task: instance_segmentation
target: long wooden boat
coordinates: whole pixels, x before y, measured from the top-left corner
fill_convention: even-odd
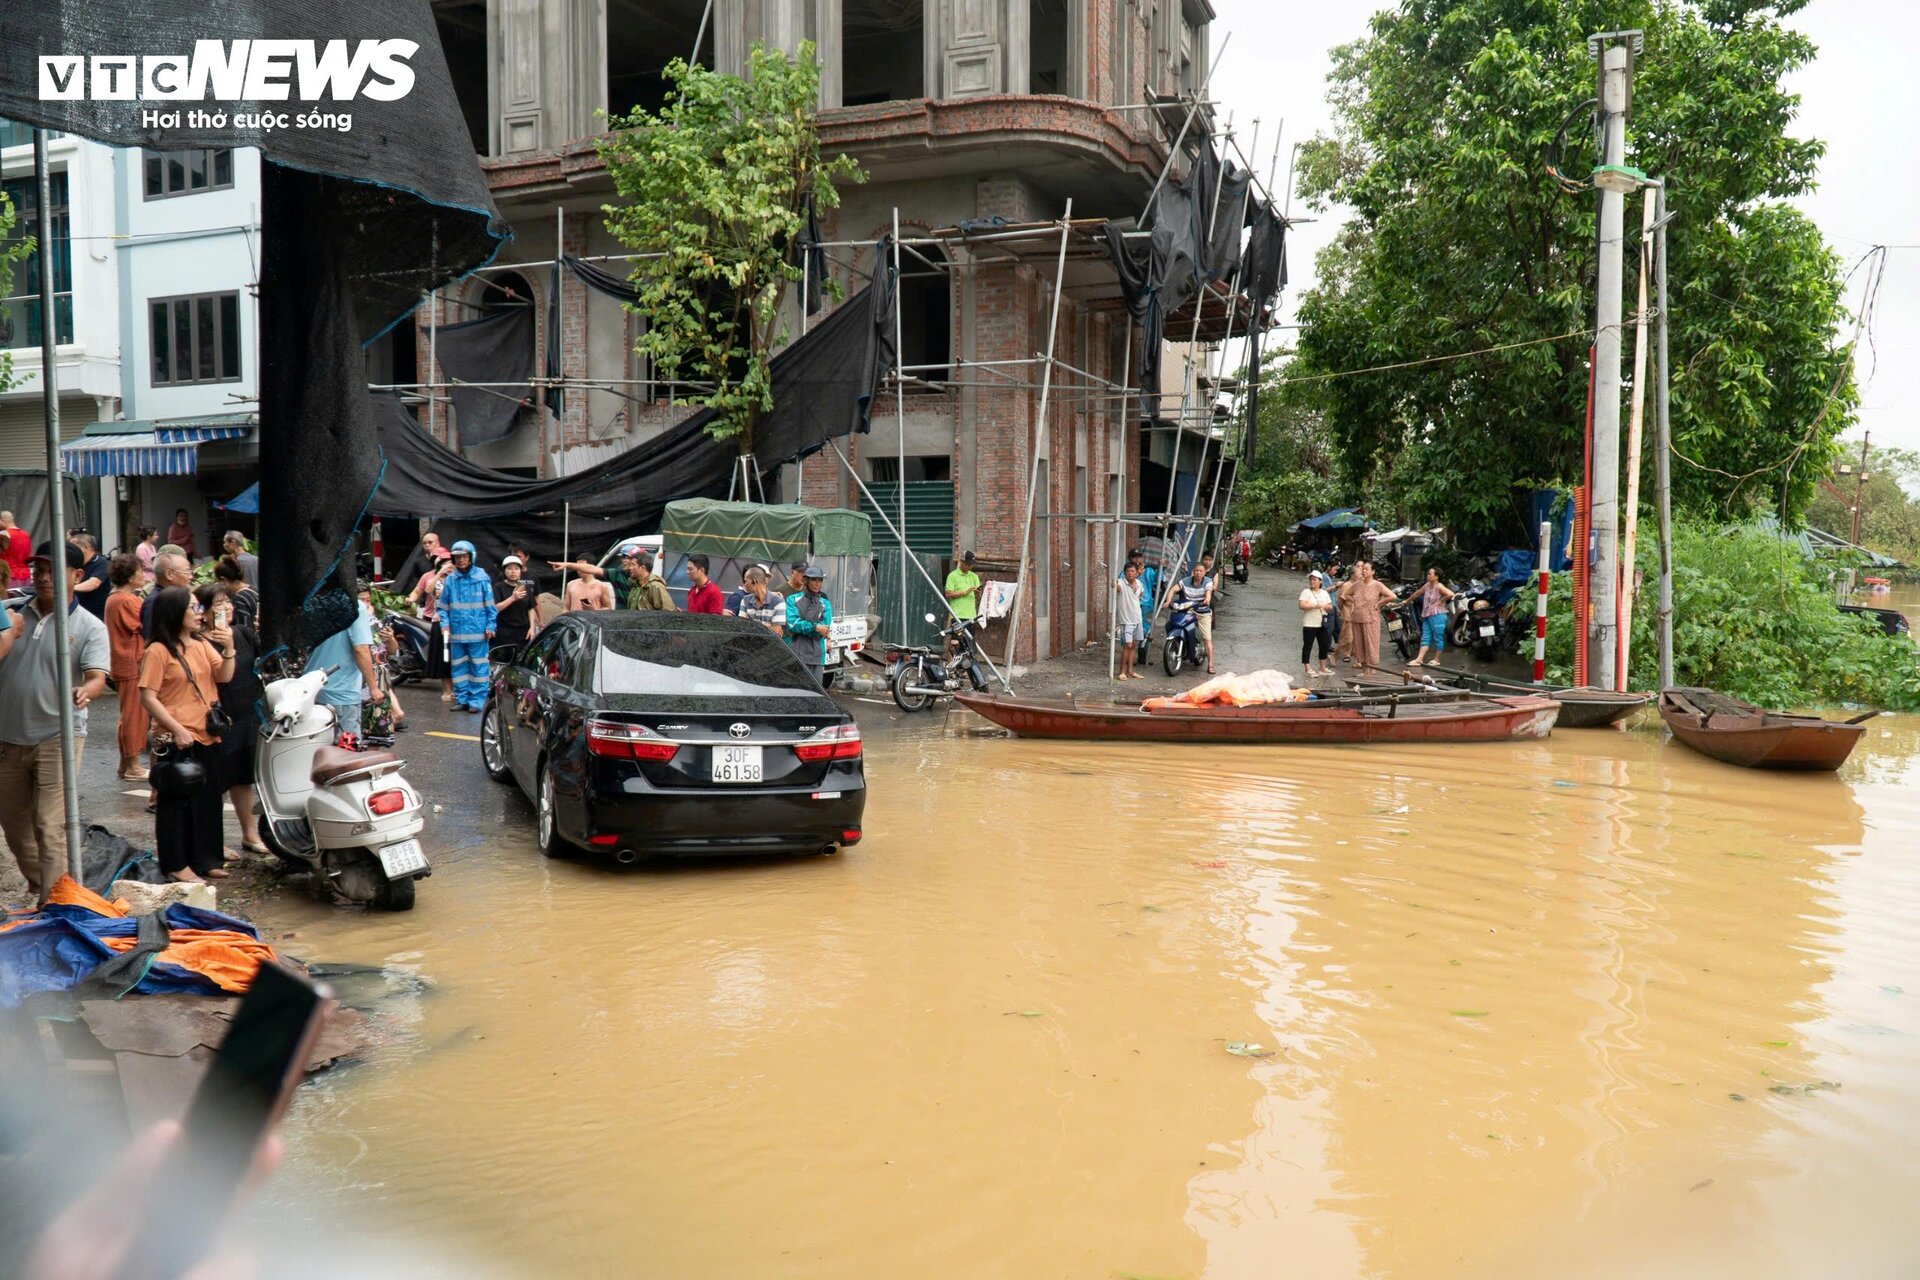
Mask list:
[[[987,719],[1023,737],[1059,739],[1252,743],[1471,742],[1545,738],[1553,727],[1561,706],[1549,699],[1534,697],[1357,697],[1246,707],[1184,707],[1146,711],[1132,703],[1080,703],[1073,700],[961,693],[957,700]]]
[[[1562,709],[1556,727],[1581,729],[1606,727],[1617,724],[1648,705],[1653,699],[1652,693],[1608,690],[1588,686],[1536,685],[1518,680],[1444,667],[1422,667],[1417,677],[1476,692],[1512,696],[1544,696],[1560,703]]]
[[[1670,688],[1661,692],[1658,712],[1675,737],[1687,746],[1717,760],[1744,767],[1789,770],[1830,771],[1838,769],[1864,735],[1864,721],[1878,713],[1870,713],[1842,723],[1816,717],[1770,711],[1708,689]]]

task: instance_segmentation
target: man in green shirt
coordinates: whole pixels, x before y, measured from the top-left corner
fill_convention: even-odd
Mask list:
[[[628,585],[623,597],[624,608],[632,610],[677,611],[664,581],[653,573],[653,559],[644,551],[636,551],[622,556],[620,563],[622,574]]]
[[[960,561],[947,577],[944,589],[944,595],[955,618],[969,622],[977,617],[981,579],[975,571],[975,553],[969,549],[962,556]]]

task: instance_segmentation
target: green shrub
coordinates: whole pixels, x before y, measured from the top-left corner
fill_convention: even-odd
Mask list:
[[[1851,703],[1905,711],[1920,711],[1920,656],[1911,637],[1888,637],[1870,620],[1838,611],[1822,568],[1807,560],[1797,546],[1766,530],[1680,523],[1675,529],[1674,606],[1674,663],[1676,684],[1707,687],[1768,707],[1789,708]],[[1658,542],[1647,538],[1636,550],[1642,581],[1632,620],[1630,685],[1648,690],[1658,686]],[[1557,682],[1571,679],[1574,635],[1571,573],[1553,575],[1548,632],[1549,677]]]

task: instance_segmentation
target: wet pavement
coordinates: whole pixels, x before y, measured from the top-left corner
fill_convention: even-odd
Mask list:
[[[870,798],[863,844],[833,857],[624,867],[539,856],[526,799],[482,774],[474,721],[413,690],[408,775],[438,811],[427,832],[437,869],[406,916],[324,907],[291,893],[253,911],[296,955],[375,969],[405,1031],[367,1063],[303,1088],[285,1127],[291,1152],[269,1202],[353,1238],[368,1230],[411,1245],[407,1275],[1273,1277],[1903,1275],[1920,1244],[1908,1206],[1920,1192],[1920,718],[1881,719],[1839,777],[1749,774],[1663,743],[1657,724],[1507,745],[1258,748],[1025,742],[983,733],[969,714],[905,716],[878,699],[848,698],[866,734]],[[1298,652],[1291,594],[1256,578],[1221,615],[1222,669]]]

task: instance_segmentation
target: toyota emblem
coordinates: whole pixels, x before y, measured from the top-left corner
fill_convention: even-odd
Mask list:
[[[736,722],[729,726],[728,732],[732,738],[743,739],[751,735],[751,726],[744,722]]]

